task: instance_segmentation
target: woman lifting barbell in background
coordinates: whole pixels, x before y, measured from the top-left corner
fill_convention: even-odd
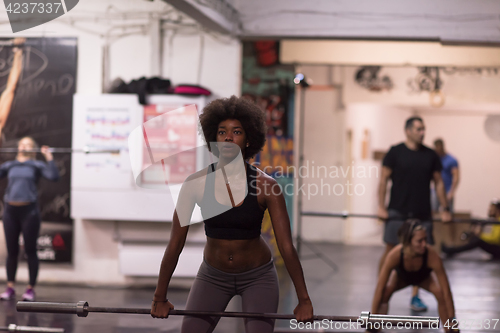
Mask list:
[[[438,312],[446,332],[458,332],[458,323],[455,319],[455,312],[453,299],[447,276],[442,261],[437,252],[425,242],[427,238],[426,230],[420,221],[415,219],[411,219],[404,222],[398,232],[400,243],[389,252],[384,261],[380,272],[372,304],[372,314],[387,314],[389,301],[393,293],[410,285],[418,286],[432,293],[436,298],[438,305]],[[369,332],[377,331],[369,328]]]
[[[0,296],[2,300],[15,299],[15,291],[14,286],[18,263],[19,245],[19,235],[23,234],[25,252],[27,257],[29,276],[29,285],[22,297],[25,301],[33,301],[35,297],[34,287],[38,276],[39,261],[37,255],[37,242],[41,221],[37,201],[37,184],[40,176],[56,182],[59,178],[59,174],[48,146],[41,146],[41,152],[48,163],[36,160],[36,153],[29,151],[37,147],[36,142],[30,137],[23,137],[18,142],[18,152],[15,160],[5,162],[0,167],[0,178],[7,177],[8,181],[4,199],[3,224],[7,249],[7,260],[6,264],[7,276],[7,289]],[[22,70],[22,50],[14,47],[14,59],[8,79],[6,88],[0,98],[0,146],[2,130],[5,126],[14,98],[15,89]],[[14,44],[22,44],[25,39],[15,39]]]
[[[219,157],[219,161],[192,175],[184,182],[179,199],[186,201],[180,209],[178,204],[174,213],[170,239],[161,264],[157,287],[153,299],[151,313],[153,317],[165,318],[173,307],[166,297],[169,284],[185,242],[190,223],[182,220],[189,219],[196,203],[200,206],[204,221],[207,240],[204,252],[204,260],[188,296],[186,310],[223,311],[233,296],[241,294],[243,312],[256,312],[275,313],[278,307],[279,285],[270,249],[260,235],[264,211],[268,208],[279,249],[296,290],[299,303],[294,311],[297,321],[311,321],[313,317],[313,307],[306,288],[302,267],[292,241],[290,223],[282,192],[271,189],[278,185],[274,179],[246,162],[261,150],[265,142],[266,129],[264,112],[250,101],[232,96],[231,98],[215,100],[206,106],[200,118],[201,126],[210,151]],[[182,332],[194,332],[201,333],[212,332],[219,321],[220,317],[194,317],[186,316],[183,321]],[[262,333],[274,331],[274,319],[245,319],[246,332]],[[241,154],[245,163],[241,163],[243,172],[233,177],[229,185],[227,174],[233,174],[237,163],[233,163]],[[241,196],[242,191],[246,194],[245,185],[248,189],[248,195]],[[220,214],[211,214],[220,207]],[[186,189],[190,187],[202,190],[192,191]]]

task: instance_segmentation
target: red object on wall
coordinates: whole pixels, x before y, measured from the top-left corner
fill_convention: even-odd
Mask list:
[[[56,233],[52,240],[52,245],[54,249],[58,249],[62,250],[66,249],[64,241],[60,233]]]
[[[254,45],[257,55],[257,60],[260,65],[265,67],[274,65],[278,63],[278,56],[277,41],[259,41],[254,43]]]

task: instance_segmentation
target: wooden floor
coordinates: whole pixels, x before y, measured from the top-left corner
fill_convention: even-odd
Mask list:
[[[357,316],[363,311],[369,311],[376,281],[377,264],[383,247],[350,246],[330,244],[314,244],[315,251],[325,257],[317,256],[311,248],[304,246],[302,261],[309,290],[316,314]],[[445,264],[451,285],[458,319],[469,326],[475,321],[474,327],[460,330],[464,332],[500,332],[500,262],[488,261],[488,256],[479,249],[445,260]],[[15,301],[0,301],[0,327],[14,323],[18,325],[61,327],[68,333],[145,333],[180,332],[181,317],[174,317],[164,320],[154,319],[146,315],[123,315],[90,313],[87,318],[79,318],[75,315],[19,313],[15,311]],[[154,288],[136,289],[111,289],[45,286],[41,285],[37,290],[38,301],[67,302],[87,301],[93,306],[126,307],[149,307]],[[296,304],[296,297],[291,283],[285,271],[280,269],[280,313],[292,313]],[[413,314],[409,307],[411,290],[407,288],[393,295],[390,305],[390,314],[409,315]],[[224,333],[244,332],[242,321],[238,319],[222,318],[215,332]],[[188,290],[174,290],[169,292],[169,298],[179,310],[184,308]],[[437,316],[437,304],[432,295],[422,290],[421,296],[430,309],[420,315]],[[276,332],[299,332],[290,328],[290,323],[286,321],[277,321]],[[238,297],[231,301],[226,311],[241,311]],[[351,331],[362,332],[363,330],[340,330],[333,332]],[[484,327],[488,319],[490,323],[490,330]],[[442,330],[427,330],[422,332],[442,332]],[[479,328],[479,323],[483,323],[483,328]]]

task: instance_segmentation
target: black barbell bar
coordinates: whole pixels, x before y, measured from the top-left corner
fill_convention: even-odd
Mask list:
[[[89,312],[132,314],[150,314],[150,308],[128,308],[106,307],[92,307],[85,301],[81,301],[77,303],[30,302],[18,302],[16,306],[17,311],[24,312],[58,313],[75,314],[80,317],[87,317]],[[381,322],[394,324],[411,322],[412,323],[421,323],[422,327],[439,327],[439,317],[407,316],[402,316],[371,314],[368,312],[362,312],[360,316],[339,316],[315,315],[313,319],[317,321],[325,320],[339,322],[356,322],[365,325],[369,323]],[[216,317],[229,317],[267,319],[284,319],[288,320],[295,319],[295,315],[291,314],[263,313],[231,312],[196,311],[186,310],[175,310],[170,310],[169,315],[176,315],[205,317],[209,316]]]
[[[9,326],[5,327],[0,327],[0,333],[1,331],[14,332],[24,332],[43,333],[64,333],[65,330],[62,328],[47,327],[27,326],[21,326],[14,324],[10,324]]]
[[[121,149],[115,148],[95,148],[86,146],[82,148],[65,148],[49,147],[49,151],[52,153],[83,153],[87,154],[92,153],[104,153],[119,154],[121,151]],[[21,151],[31,153],[41,153],[41,148],[26,149],[22,150],[15,148],[0,148],[0,153],[17,153]]]
[[[0,40],[0,47],[15,48],[23,48],[27,47],[40,46],[40,42],[39,42],[35,40],[30,40],[32,41],[27,40],[23,42],[19,43],[15,43],[14,39],[9,39],[11,40]]]
[[[365,218],[384,220],[400,220],[409,219],[413,217],[397,217],[385,219],[381,219],[379,216],[371,214],[365,214],[349,213],[345,211],[338,213],[316,212],[312,212],[306,211],[301,213],[302,216],[326,217],[341,218],[345,219],[350,217]],[[500,224],[500,221],[493,219],[481,219],[475,218],[457,219],[453,218],[450,222],[455,223],[466,223],[489,224]],[[442,219],[432,219],[433,222],[442,222]]]

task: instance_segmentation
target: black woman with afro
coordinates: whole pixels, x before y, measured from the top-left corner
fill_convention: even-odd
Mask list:
[[[242,308],[243,312],[274,313],[278,310],[279,284],[270,249],[261,236],[261,224],[265,210],[269,211],[279,250],[296,289],[298,304],[294,311],[297,321],[311,321],[313,317],[313,307],[306,288],[302,267],[292,241],[290,223],[283,194],[275,180],[247,162],[264,147],[266,134],[265,112],[249,100],[233,97],[214,100],[205,107],[200,117],[201,128],[209,149],[219,160],[192,175],[184,182],[179,198],[184,200],[184,205],[176,207],[170,239],[161,264],[157,287],[152,301],[151,316],[164,319],[174,307],[167,299],[168,287],[185,242],[189,227],[188,221],[196,204],[200,207],[204,222],[207,240],[204,252],[204,259],[187,299],[186,310],[223,312],[235,294],[242,297]],[[220,317],[198,317],[184,316],[181,332],[209,333],[214,330]],[[249,319],[244,320],[246,333],[271,333],[274,329],[274,319]],[[185,190],[190,187],[200,189],[196,191]]]

